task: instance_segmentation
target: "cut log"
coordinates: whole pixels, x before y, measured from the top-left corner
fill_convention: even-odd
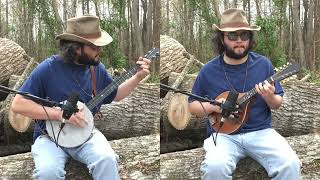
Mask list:
[[[110,143],[112,147],[119,156],[120,158],[120,173],[121,179],[159,179],[160,163],[160,159],[159,150],[160,146],[159,141],[159,135],[153,134],[153,135],[137,137],[125,139],[111,141]],[[34,168],[33,159],[32,161],[31,153],[25,153],[21,154],[3,157],[0,158],[0,170],[1,178],[8,179],[32,179],[32,171]],[[85,165],[73,160],[68,163],[66,167],[67,173],[66,179],[92,179],[89,174],[87,169]]]
[[[2,126],[4,134],[2,135],[5,143],[7,144],[11,141],[10,138],[11,137],[15,137],[20,136],[20,134],[12,128],[12,127],[9,121],[8,116],[9,107],[10,107],[14,94],[10,94],[2,103],[0,109],[0,124],[2,124]],[[37,64],[32,58],[31,58],[27,65],[23,68],[25,68],[23,72],[19,78],[16,78],[18,77],[12,75],[10,78],[12,77],[13,79],[11,80],[10,87],[11,88],[15,90],[18,90],[28,76]],[[30,119],[26,117],[25,116],[26,120],[30,121]],[[31,137],[30,134],[29,132],[29,136]]]
[[[160,46],[161,61],[160,62],[160,80],[162,81],[168,78],[170,73],[172,72],[176,72],[180,73],[183,69],[187,63],[188,59],[183,55],[187,53],[187,52],[183,46],[177,41],[169,36],[161,35],[160,38],[161,43]]]
[[[0,85],[7,86],[11,75],[15,74],[17,75],[21,75],[31,58],[27,55],[23,48],[16,43],[8,39],[2,38],[0,38]],[[4,100],[6,96],[6,94],[0,92],[0,97],[1,97],[0,101]]]
[[[161,179],[200,179],[200,165],[204,158],[204,150],[200,148],[195,149],[177,152],[162,154],[160,156],[160,171]],[[303,164],[302,179],[310,180],[313,179],[315,180],[320,178],[320,174],[318,170],[320,166],[318,162],[320,158],[320,138],[318,134],[309,134],[307,135],[298,136],[290,137],[286,138],[290,145],[295,150]],[[248,180],[251,179],[269,179],[263,167],[251,158],[246,158],[241,160],[237,166],[234,176],[234,179]]]
[[[160,129],[159,127],[160,115],[159,84],[153,84],[150,83],[146,84],[139,84],[132,94],[120,102],[114,103],[108,105],[104,105],[100,108],[103,115],[103,120],[95,120],[95,126],[110,140],[114,139],[118,139],[130,137],[137,136],[147,135],[155,133],[159,133]],[[7,142],[6,144],[19,144],[26,141],[32,141],[32,133],[34,125],[34,121],[33,120],[30,127],[26,133],[18,133],[12,128],[8,122],[8,109],[9,105],[7,99],[6,101],[7,107],[2,109],[2,118],[1,120],[7,124],[5,134]]]
[[[102,121],[96,120],[95,124],[98,129],[109,139],[117,139],[136,136],[146,135],[155,133],[159,133],[160,111],[159,84],[139,84],[132,94],[120,102],[113,103],[109,105],[102,106],[101,111],[104,117]]]

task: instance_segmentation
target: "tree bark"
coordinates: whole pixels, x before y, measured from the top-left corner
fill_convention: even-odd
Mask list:
[[[166,179],[174,179],[178,178],[185,179],[200,179],[200,165],[204,158],[204,151],[201,147],[196,149],[195,149],[164,154],[160,154],[160,165],[161,167],[160,172],[161,178]],[[320,138],[318,134],[309,134],[307,135],[290,137],[286,138],[289,143],[295,152],[296,152],[303,164],[302,179],[308,180],[313,179],[315,180],[320,178],[320,174],[318,170],[320,166],[317,161],[320,157],[320,149],[318,148],[320,145]],[[252,179],[269,179],[263,167],[251,158],[245,158],[238,163],[233,179],[249,180]]]
[[[135,51],[134,55],[133,56],[132,62],[130,62],[130,64],[134,64],[135,63],[135,59],[142,55],[143,53],[142,35],[141,26],[140,28],[139,19],[140,10],[139,5],[139,1],[133,1],[132,3],[132,7],[131,11],[132,15],[132,23],[133,27],[132,31],[133,43]]]
[[[155,133],[159,133],[160,109],[159,88],[159,84],[139,84],[138,88],[129,96],[125,99],[120,102],[102,106],[101,111],[104,117],[102,121],[96,120],[96,127],[105,134],[108,138],[112,139],[116,139],[135,136],[145,135]]]
[[[110,143],[114,151],[119,155],[120,159],[120,175],[121,179],[159,179],[160,162],[159,147],[159,135],[153,134],[153,135],[137,137],[125,139],[110,141]],[[32,179],[32,171],[34,168],[34,164],[32,158],[31,153],[23,153],[25,154],[11,155],[13,156],[0,157],[0,173],[2,178],[9,179]],[[66,179],[92,179],[89,174],[87,169],[85,165],[72,159],[72,161],[66,165],[66,170],[67,172]]]
[[[53,9],[55,20],[56,24],[55,22],[57,29],[57,33],[60,34],[62,33],[64,28],[63,27],[63,23],[61,17],[60,18],[58,7],[57,2],[56,0],[52,0],[52,4],[51,4]]]
[[[303,38],[302,30],[300,22],[299,11],[300,0],[293,0],[292,12],[292,16],[294,23],[294,27],[297,33],[295,37],[297,38],[298,47],[297,51],[299,52],[299,62],[304,68],[306,64],[305,58],[305,55],[304,50],[305,50]]]
[[[219,0],[217,3],[217,0],[212,0],[213,8],[216,16],[219,20],[221,18],[221,14],[219,8],[219,2],[218,4]]]
[[[168,36],[161,35],[160,38],[160,43],[161,41],[160,48],[161,59],[160,64],[160,79],[162,82],[167,80],[171,72],[179,72],[179,73],[184,69],[186,62],[187,64],[188,58],[184,55],[188,54],[184,47],[177,41],[175,39],[171,38]]]
[[[314,32],[314,42],[313,53],[315,58],[316,68],[317,70],[320,69],[320,50],[319,52],[320,46],[320,30],[319,32],[320,26],[320,1],[315,1],[315,9],[314,14],[315,12],[314,19],[314,30],[317,30],[315,31]]]
[[[26,53],[22,47],[14,42],[8,39],[0,38],[0,68],[1,66],[0,70],[0,85],[2,85],[7,86],[9,81],[10,76],[14,74],[21,75],[25,67],[30,60],[30,58]]]

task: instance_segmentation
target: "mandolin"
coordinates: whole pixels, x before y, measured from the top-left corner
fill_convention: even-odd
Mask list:
[[[245,124],[248,118],[248,114],[250,113],[250,106],[253,98],[257,93],[256,89],[254,88],[244,93],[239,93],[239,95],[237,101],[237,105],[239,106],[239,110],[235,112],[231,113],[229,117],[225,119],[223,124],[221,128],[220,127],[221,119],[222,117],[220,113],[212,113],[209,120],[211,125],[216,132],[218,131],[222,133],[229,134],[233,133],[237,131],[241,128],[241,126]],[[289,65],[288,65],[282,70],[276,73],[267,79],[267,81],[271,84],[275,82],[273,81],[281,81],[299,72],[301,67],[297,64],[291,64]],[[220,94],[220,95],[216,97],[216,100],[223,98],[225,99],[228,97],[229,91],[227,91]]]
[[[46,121],[46,129],[50,137],[60,146],[70,148],[79,146],[86,142],[91,136],[94,126],[93,116],[91,112],[94,108],[98,105],[107,97],[121,84],[127,79],[133,76],[137,71],[140,67],[139,65],[135,65],[127,71],[120,75],[119,77],[115,78],[113,82],[106,87],[100,92],[92,99],[86,104],[79,101],[77,103],[78,107],[83,107],[83,113],[84,111],[86,122],[87,120],[87,126],[79,128],[71,124],[65,123],[63,126],[61,121],[55,121],[57,120],[50,121]],[[160,55],[159,48],[153,48],[144,55],[144,57],[151,60]]]

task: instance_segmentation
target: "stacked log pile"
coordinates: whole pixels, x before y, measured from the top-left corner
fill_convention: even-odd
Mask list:
[[[319,131],[320,123],[319,111],[320,107],[319,103],[320,99],[320,87],[316,85],[300,81],[296,79],[282,84],[285,92],[284,101],[280,109],[272,111],[273,117],[273,127],[281,134],[286,137],[288,141],[300,158],[303,164],[302,179],[320,179],[320,173],[316,170],[320,167],[319,163],[320,153],[317,148],[319,144],[320,139],[316,132]],[[192,116],[188,125],[184,130],[178,130],[173,128],[169,122],[167,115],[167,106],[173,93],[169,93],[161,99],[161,159],[161,167],[160,174],[163,179],[200,179],[200,164],[203,159],[204,152],[201,147],[203,140],[207,137],[206,130],[206,120],[200,119]],[[234,178],[237,179],[268,179],[266,172],[259,164],[250,158],[246,158],[238,163]],[[197,74],[182,73],[190,69],[186,62],[185,69],[168,73],[167,81],[162,82],[172,87],[185,91],[190,92]],[[192,65],[201,66],[195,58],[187,53],[183,47],[176,45],[177,41],[167,41],[169,44],[163,45],[161,40],[161,52],[171,52],[164,48],[181,47],[177,52],[186,52],[180,58],[185,58],[189,57],[193,58]],[[160,57],[169,57],[172,59],[177,59],[180,57],[174,57],[176,53],[171,53],[167,55],[162,53]]]
[[[102,106],[101,111],[104,118],[95,121],[95,126],[106,136],[115,152],[120,156],[120,174],[122,179],[159,179],[160,159],[159,151],[160,147],[159,124],[160,109],[159,92],[160,94],[159,84],[145,83],[141,83],[128,97],[120,102]],[[9,96],[1,102],[0,117],[1,117],[0,124],[1,129],[7,129],[1,134],[0,155],[0,170],[1,178],[10,179],[32,179],[32,171],[34,166],[30,152],[30,148],[32,135],[33,126],[35,125],[33,121],[28,129],[25,133],[18,133],[11,127],[8,118],[8,110],[13,96]],[[85,165],[72,160],[67,166],[67,179],[89,179],[91,178]],[[36,64],[31,58],[29,64],[24,66],[23,73],[15,74],[11,75],[10,87],[14,89],[18,89]],[[12,55],[10,53],[6,59],[10,59]],[[13,48],[17,48],[11,46],[12,42],[7,45]]]

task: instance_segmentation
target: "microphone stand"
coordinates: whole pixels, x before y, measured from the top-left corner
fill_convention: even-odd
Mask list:
[[[60,103],[48,100],[49,99],[44,99],[33,95],[29,93],[25,92],[18,91],[4,86],[0,85],[0,91],[6,93],[10,94],[11,93],[15,94],[19,94],[32,100],[35,101],[39,102],[46,105],[47,106],[52,107],[57,106],[61,108],[62,108],[63,105]]]
[[[204,102],[209,102],[210,104],[217,105],[221,107],[221,105],[222,103],[215,100],[210,99],[206,97],[202,97],[188,92],[186,91],[181,90],[173,88],[164,84],[160,83],[160,87],[161,89],[166,91],[170,91],[170,90],[176,93],[179,93],[184,94],[188,96],[192,97],[199,101]]]

